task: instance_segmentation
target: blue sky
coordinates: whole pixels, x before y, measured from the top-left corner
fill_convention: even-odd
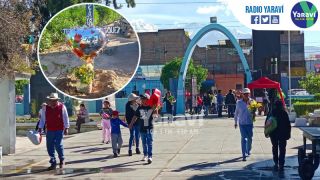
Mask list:
[[[251,36],[251,30],[243,25],[233,16],[232,12],[228,9],[224,0],[136,0],[136,8],[130,8],[124,7],[118,11],[123,14],[136,28],[137,31],[154,31],[158,29],[184,28],[193,35],[202,27],[208,24],[210,16],[215,16],[218,18],[218,22],[226,27],[238,38]],[[316,46],[320,47],[320,32],[309,32],[305,32],[305,46]],[[225,36],[217,32],[212,32],[203,38],[205,42],[203,44],[217,43],[216,40]],[[119,3],[125,3],[125,0],[118,0]],[[211,37],[212,41],[208,41]]]

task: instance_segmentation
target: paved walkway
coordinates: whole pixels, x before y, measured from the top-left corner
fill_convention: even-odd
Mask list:
[[[295,128],[292,129],[292,137],[288,143],[285,171],[282,175],[272,171],[271,143],[264,137],[262,125],[263,123],[263,118],[259,118],[255,124],[252,154],[245,163],[241,161],[240,138],[240,134],[239,129],[235,130],[233,126],[233,119],[221,118],[222,119],[190,120],[178,120],[171,124],[164,122],[157,123],[155,127],[154,138],[154,150],[153,163],[148,165],[141,161],[142,156],[134,154],[131,158],[127,155],[128,133],[127,129],[122,129],[124,142],[124,146],[121,151],[122,155],[118,158],[113,158],[112,153],[111,144],[101,144],[101,131],[95,131],[67,136],[64,141],[67,166],[63,170],[59,169],[52,171],[45,170],[48,166],[48,158],[44,143],[39,146],[34,146],[25,138],[18,138],[17,143],[17,154],[8,156],[4,156],[3,161],[2,174],[2,178],[9,179],[58,179],[62,178],[73,179],[163,179],[167,180],[174,179],[276,179],[280,178],[291,179],[299,179],[297,168],[297,147],[302,145],[302,136],[300,130]],[[320,178],[318,170],[315,177]]]

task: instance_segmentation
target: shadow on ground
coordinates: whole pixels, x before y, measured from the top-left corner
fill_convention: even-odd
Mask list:
[[[171,171],[174,172],[179,172],[188,170],[191,171],[195,170],[198,171],[203,171],[208,172],[208,170],[216,172],[200,175],[196,175],[187,179],[191,180],[214,179],[235,179],[239,180],[258,179],[288,179],[300,179],[298,172],[298,167],[297,162],[295,163],[293,162],[297,161],[297,156],[291,156],[286,158],[286,164],[288,164],[285,168],[284,172],[274,171],[273,167],[267,164],[273,164],[273,162],[270,158],[270,160],[261,161],[250,164],[246,166],[241,169],[237,168],[236,169],[220,167],[220,165],[237,162],[241,161],[241,158],[236,158],[221,162],[201,163],[193,164]],[[314,177],[316,178],[320,178],[319,174],[316,173]]]

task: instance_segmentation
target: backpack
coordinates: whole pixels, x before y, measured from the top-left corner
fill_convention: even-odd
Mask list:
[[[277,119],[273,116],[269,116],[269,117],[266,121],[264,129],[264,133],[266,138],[270,137],[270,135],[277,127]]]

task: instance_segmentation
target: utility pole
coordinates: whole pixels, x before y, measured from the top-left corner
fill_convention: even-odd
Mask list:
[[[291,88],[291,50],[290,39],[291,41],[290,36],[290,31],[288,31],[288,69],[289,85],[289,91],[287,92],[290,92]],[[291,112],[291,102],[292,104],[291,99],[291,95],[293,94],[290,94],[289,99],[289,112]]]

